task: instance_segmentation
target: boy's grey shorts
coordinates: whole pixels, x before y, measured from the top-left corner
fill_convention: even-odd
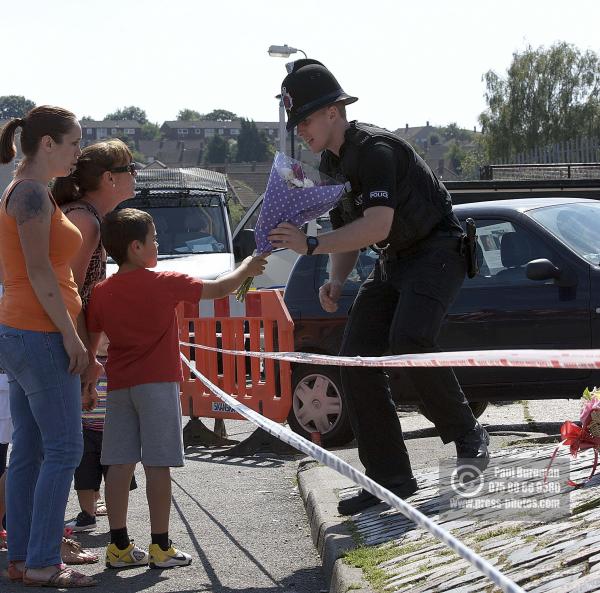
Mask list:
[[[102,447],[101,461],[102,465],[132,464],[140,461],[146,466],[158,466],[179,467],[184,465],[181,409],[179,397],[179,384],[174,382],[163,382],[138,385],[128,388],[109,391],[107,395],[107,406]]]

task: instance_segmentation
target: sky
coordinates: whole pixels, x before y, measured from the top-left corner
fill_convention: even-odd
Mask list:
[[[460,127],[479,130],[478,116],[486,107],[483,74],[490,69],[504,76],[514,53],[564,40],[584,50],[600,51],[600,3],[596,0],[507,0],[499,1],[477,0],[369,0],[283,2],[270,0],[31,0],[25,2],[2,0],[0,7],[0,38],[3,48],[0,64],[0,95],[23,95],[38,104],[56,104],[74,111],[78,117],[88,115],[98,120],[115,109],[134,104],[144,109],[153,123],[175,119],[180,108],[192,108],[204,114],[220,107],[256,121],[278,121],[279,112],[277,99],[287,60],[268,56],[268,46],[287,44],[326,64],[346,92],[359,97],[359,101],[348,108],[348,117],[392,129],[406,126],[443,125],[456,121]],[[289,59],[303,58],[299,52]]]

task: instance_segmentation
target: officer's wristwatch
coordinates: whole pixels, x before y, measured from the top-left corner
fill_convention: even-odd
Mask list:
[[[314,251],[319,244],[318,238],[314,236],[307,236],[306,240],[307,248],[307,255],[312,255]]]

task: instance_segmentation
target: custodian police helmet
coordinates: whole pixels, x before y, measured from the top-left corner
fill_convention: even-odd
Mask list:
[[[330,71],[321,62],[311,59],[301,59],[294,62],[292,70],[285,78],[282,83],[281,90],[282,99],[288,115],[287,130],[291,130],[308,116],[321,108],[341,100],[345,104],[351,104],[359,99],[346,94]]]

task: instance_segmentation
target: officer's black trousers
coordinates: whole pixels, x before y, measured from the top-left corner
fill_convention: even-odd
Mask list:
[[[412,254],[386,262],[387,279],[383,281],[379,263],[360,289],[348,319],[340,354],[347,356],[380,356],[386,353],[401,354],[439,351],[437,340],[441,324],[465,277],[466,262],[458,251],[458,238],[437,237]],[[352,367],[341,367],[342,387],[353,430],[358,443],[359,455],[369,477],[386,486],[393,486],[412,476],[409,458],[384,369]],[[474,427],[475,419],[451,367],[407,369],[407,375],[445,443],[455,440]]]

